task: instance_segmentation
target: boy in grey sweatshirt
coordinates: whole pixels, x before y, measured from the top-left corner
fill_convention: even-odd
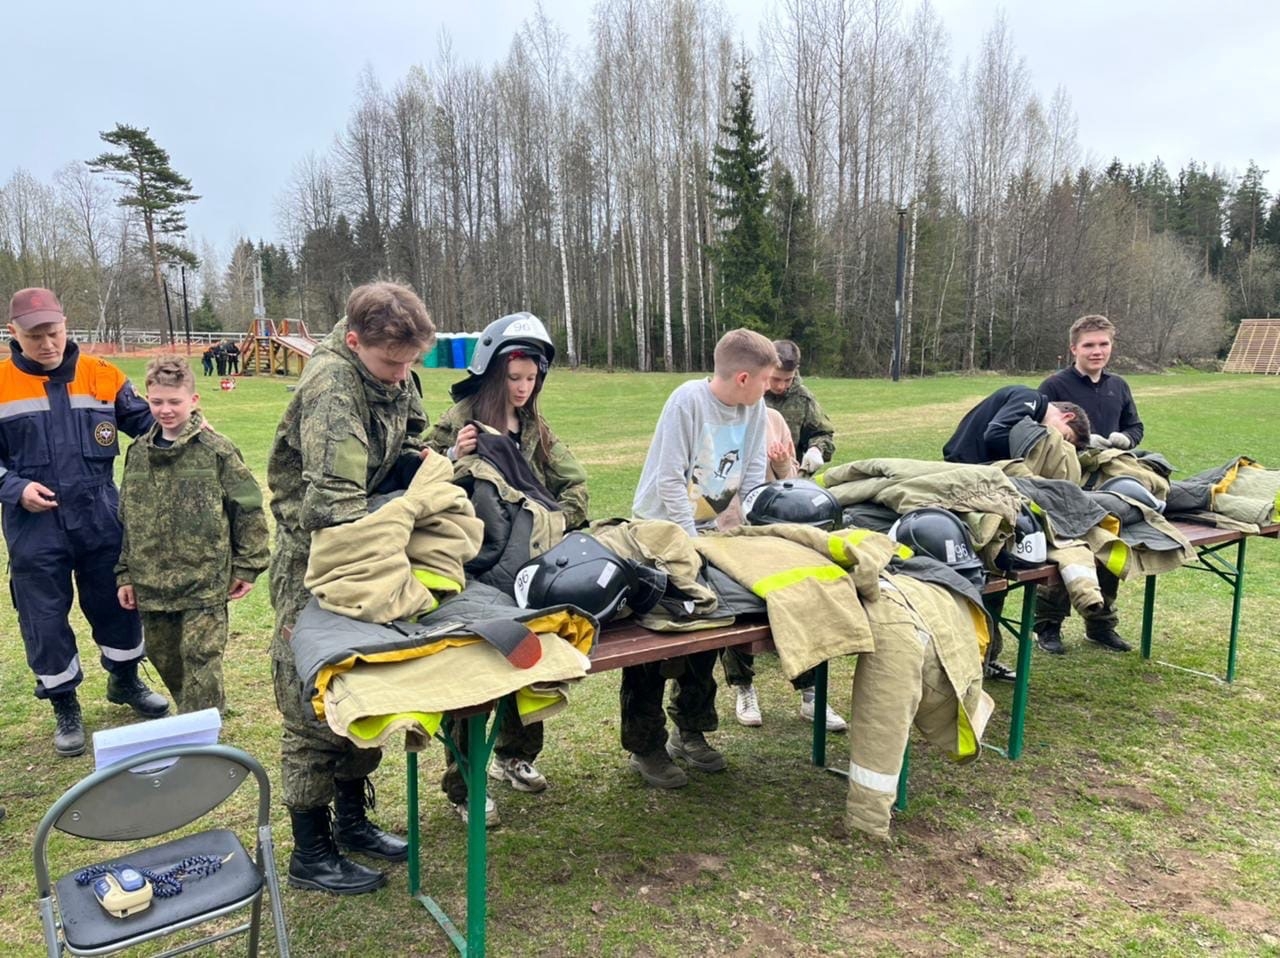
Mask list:
[[[716,345],[712,378],[683,383],[673,391],[660,414],[633,501],[635,518],[669,520],[679,524],[691,535],[715,526],[715,517],[729,507],[735,496],[765,482],[767,416],[762,398],[778,357],[771,341],[752,330],[736,329],[725,334]],[[663,662],[624,668],[621,689],[621,737],[623,747],[631,752],[630,764],[650,786],[673,789],[687,784],[687,775],[672,759],[678,756],[697,769],[711,773],[725,769],[725,757],[707,743],[703,733],[717,729],[713,667],[718,656],[714,650]],[[668,712],[676,726],[676,736],[668,738],[662,704],[667,675],[677,675],[677,694]]]

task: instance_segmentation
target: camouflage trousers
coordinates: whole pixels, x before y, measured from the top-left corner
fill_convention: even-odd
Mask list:
[[[297,811],[329,805],[333,801],[335,779],[345,781],[367,778],[377,767],[382,757],[382,749],[357,747],[353,742],[333,732],[324,721],[317,717],[309,701],[304,700],[292,650],[283,630],[291,627],[311,596],[303,586],[309,542],[301,546],[279,533],[277,546],[272,555],[270,575],[271,599],[276,615],[271,650],[273,683],[277,707],[282,717],[281,749],[283,798],[286,805]]]
[[[212,707],[222,711],[225,707],[222,661],[228,638],[228,611],[226,603],[218,606],[175,611],[141,612],[142,629],[148,656],[172,697],[177,712],[186,713]]]
[[[499,759],[521,759],[532,764],[542,750],[544,739],[544,725],[540,722],[523,725],[518,718],[506,711],[509,707],[505,701],[501,706],[504,711],[498,731],[494,752]],[[446,745],[446,770],[442,778],[440,787],[451,803],[457,804],[466,800],[468,793],[467,782],[455,752]],[[442,731],[451,736],[456,749],[465,756],[468,748],[469,738],[466,719],[446,719]]]
[[[666,711],[677,728],[686,731],[709,732],[718,728],[715,700],[717,686],[713,671],[717,658],[715,650],[664,661],[625,667],[620,688],[621,742],[624,749],[640,755],[651,754],[664,746],[667,740],[666,722],[663,712],[663,699],[668,676],[676,679],[677,691]]]
[[[754,654],[742,647],[727,647],[719,651],[720,660],[723,668],[726,684],[736,687],[745,687],[753,684],[755,673],[754,664],[755,658]],[[797,691],[816,687],[816,675],[814,669],[809,669],[790,681]]]
[[[1115,606],[1120,580],[1104,566],[1096,565],[1097,577],[1104,601],[1102,608],[1089,616],[1083,616],[1087,635],[1093,636],[1117,628],[1118,616]],[[1071,613],[1071,605],[1066,586],[1060,585],[1038,586],[1035,630],[1040,633],[1047,627],[1061,628],[1064,621]]]

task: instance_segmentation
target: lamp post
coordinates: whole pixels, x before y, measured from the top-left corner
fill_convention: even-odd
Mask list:
[[[895,292],[895,315],[893,349],[891,368],[891,378],[893,382],[899,382],[902,364],[901,360],[903,331],[905,260],[905,227],[908,208],[902,207],[897,210],[899,216],[898,227],[897,260]]]
[[[189,311],[189,305],[185,275],[186,263],[181,263],[180,268],[182,294],[183,314],[186,340],[187,354],[190,355],[191,351],[191,342],[192,332]]]
[[[176,340],[170,304],[168,281],[167,276],[162,278],[162,284],[166,314],[168,326],[169,345],[173,346]]]

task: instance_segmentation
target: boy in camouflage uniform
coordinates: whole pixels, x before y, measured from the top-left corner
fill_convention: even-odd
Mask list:
[[[813,395],[799,380],[800,348],[791,340],[778,340],[773,342],[779,361],[768,379],[768,387],[763,397],[766,407],[780,413],[790,432],[801,474],[807,476],[816,472],[835,454],[833,426]],[[740,724],[750,727],[762,726],[762,716],[757,693],[754,687],[754,654],[738,648],[727,648],[721,651],[721,662],[727,683],[735,689],[735,715]],[[816,677],[812,669],[796,677],[791,683],[801,694],[800,714],[805,720],[814,721]],[[847,722],[828,705],[825,717],[826,729],[831,732],[847,731]]]
[[[194,375],[185,358],[174,356],[153,359],[145,374],[146,398],[156,423],[127,450],[120,494],[123,545],[115,568],[120,605],[140,612],[149,655],[180,712],[226,707],[221,662],[228,637],[227,601],[244,597],[268,562],[268,535],[261,491],[235,445],[206,425],[198,409]]]
[[[778,411],[788,424],[799,460],[801,475],[812,475],[833,458],[835,447],[833,426],[810,390],[802,384],[799,375],[801,353],[797,344],[789,340],[780,340],[773,342],[780,362],[769,379],[769,385],[764,397],[766,406]]]
[[[293,654],[286,635],[311,596],[304,585],[312,532],[357,520],[367,515],[367,498],[377,490],[406,488],[425,451],[420,436],[428,424],[417,393],[407,379],[434,338],[435,330],[424,304],[411,289],[391,283],[377,283],[355,288],[346,304],[346,318],[316,347],[278,428],[267,465],[277,539],[271,561],[271,599],[277,617],[271,651],[276,703],[283,717],[282,770],[285,802],[290,810],[295,844],[289,867],[289,885],[349,895],[371,891],[385,883],[385,875],[339,854],[338,846],[393,862],[407,859],[407,843],[369,823],[364,810],[374,804],[369,776],[380,762],[381,750],[360,747],[331,731],[302,697]],[[336,833],[330,817],[330,802],[336,803]]]

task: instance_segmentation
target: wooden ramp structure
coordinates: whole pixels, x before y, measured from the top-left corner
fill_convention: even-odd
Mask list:
[[[1230,373],[1252,373],[1280,375],[1280,319],[1242,319],[1223,371]]]
[[[241,342],[241,374],[246,375],[260,374],[293,376],[300,375],[306,362],[311,356],[317,342],[310,334],[302,320],[288,318],[275,321],[264,318],[256,318],[252,322],[248,336]]]

